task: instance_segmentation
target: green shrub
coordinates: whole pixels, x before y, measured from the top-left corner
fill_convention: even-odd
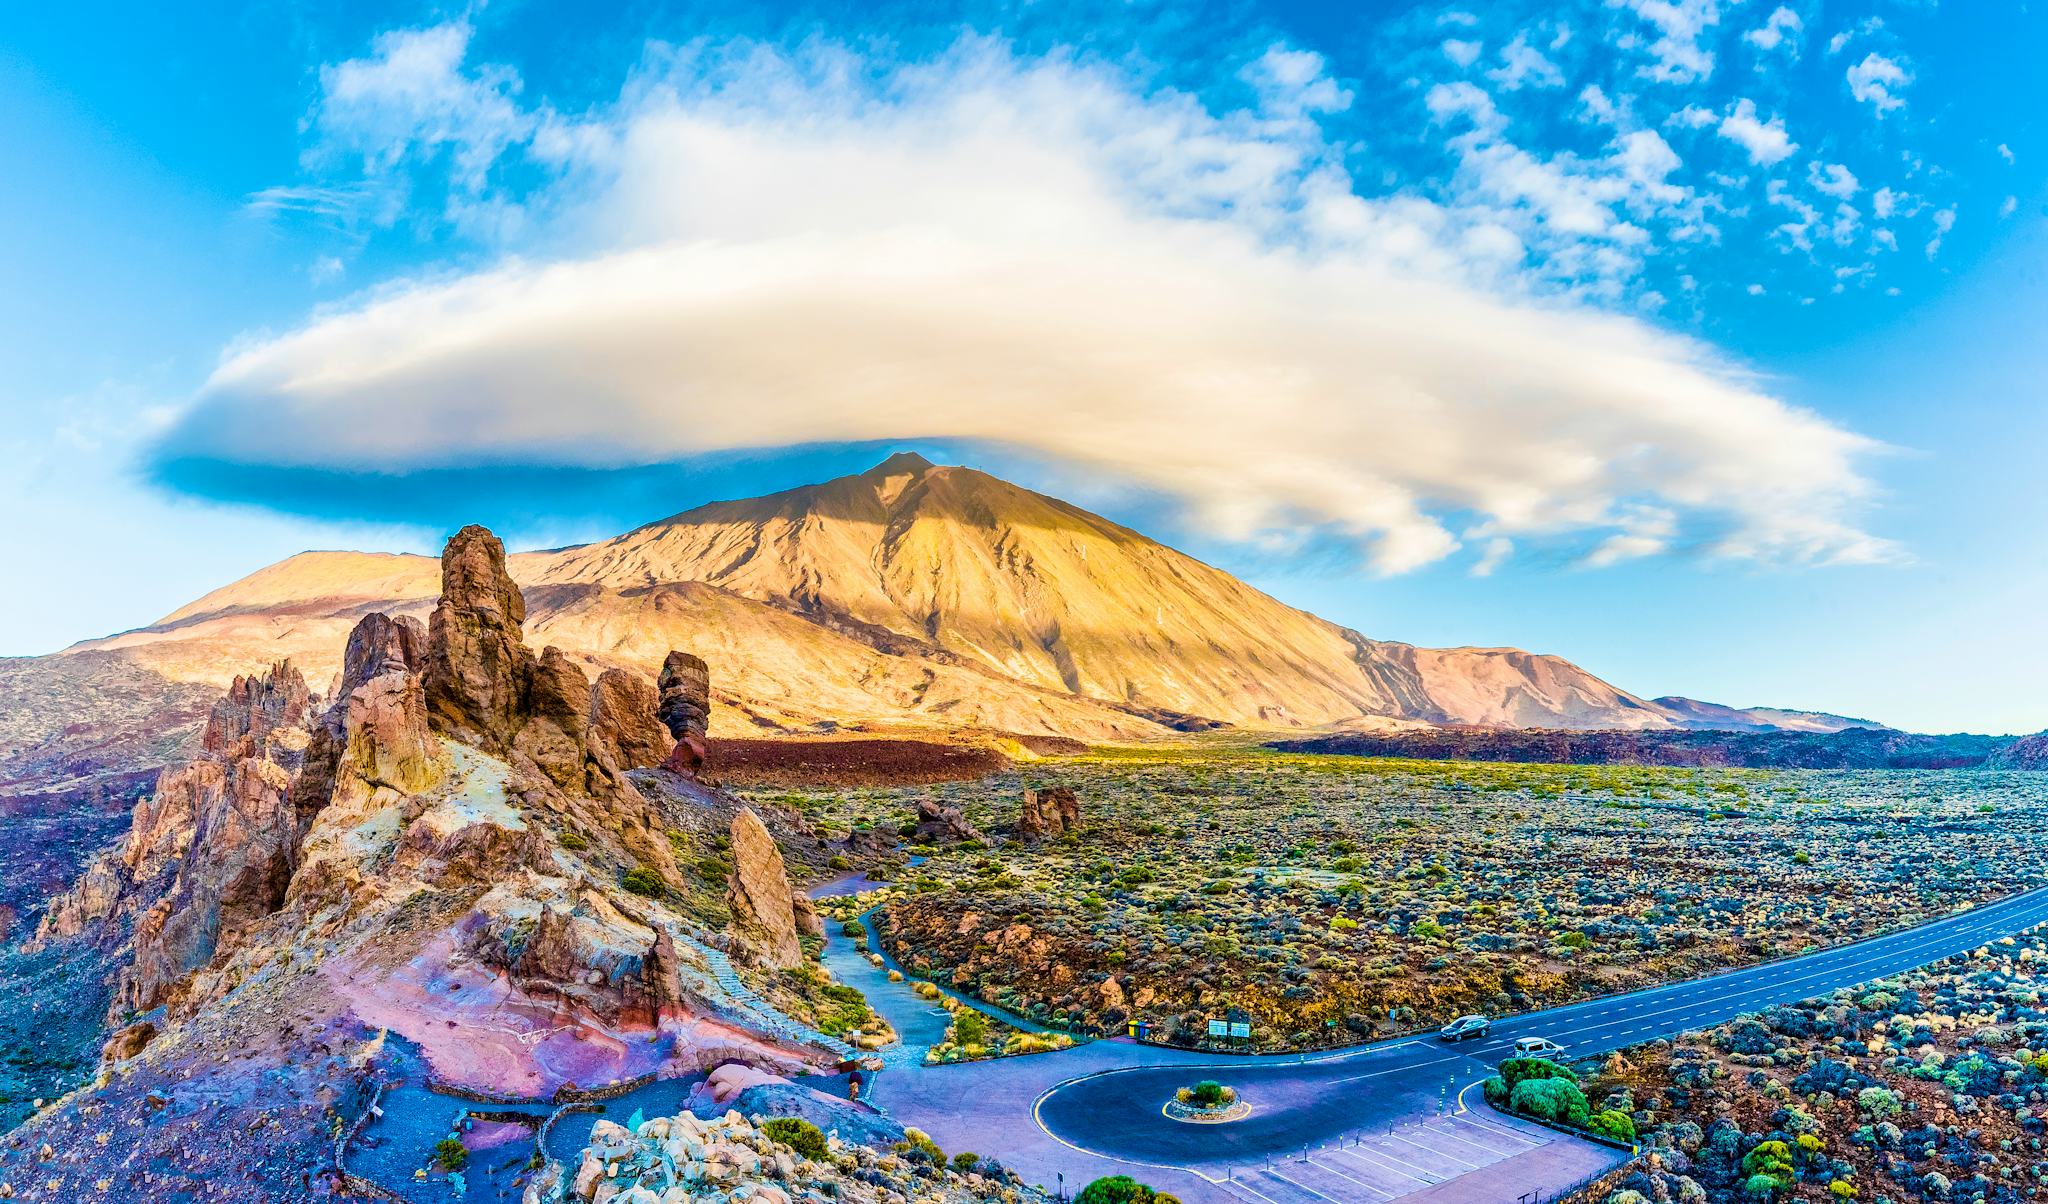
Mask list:
[[[648,867],[640,866],[627,871],[623,876],[622,885],[628,892],[639,896],[654,897],[661,895],[664,890],[664,884],[658,872]]]
[[[924,1161],[936,1166],[945,1166],[946,1157],[942,1150],[929,1135],[915,1128],[906,1128],[904,1141],[898,1143],[894,1148],[913,1161]]]
[[[459,1138],[450,1135],[440,1140],[434,1148],[434,1161],[441,1168],[448,1171],[459,1171],[467,1164],[469,1152]]]
[[[963,1007],[955,1016],[953,1022],[953,1034],[955,1043],[963,1046],[974,1045],[978,1046],[987,1044],[989,1033],[987,1021],[981,1013],[970,1008]]]
[[[1633,1120],[1627,1113],[1610,1109],[1594,1114],[1590,1119],[1587,1126],[1592,1133],[1617,1141],[1631,1143],[1636,1141],[1637,1133]]]
[[[1160,1201],[1173,1199],[1157,1192],[1152,1188],[1125,1175],[1116,1175],[1096,1179],[1087,1185],[1075,1199],[1074,1204],[1156,1204]]]
[[[573,851],[583,851],[589,849],[589,842],[581,835],[573,831],[565,831],[560,833],[559,842],[563,848]]]
[[[1227,1090],[1220,1082],[1213,1080],[1203,1080],[1193,1085],[1189,1093],[1189,1102],[1202,1107],[1214,1107],[1224,1102],[1227,1097]]]
[[[951,1160],[952,1165],[955,1170],[964,1173],[970,1172],[980,1161],[980,1155],[972,1152],[961,1152],[955,1154]]]
[[[1745,1188],[1757,1194],[1771,1194],[1789,1187],[1795,1181],[1796,1173],[1790,1148],[1784,1141],[1771,1140],[1760,1143],[1742,1158],[1741,1169],[1747,1177]],[[1762,1192],[1757,1191],[1759,1179],[1769,1186]]]
[[[1560,1079],[1576,1084],[1579,1080],[1578,1075],[1568,1068],[1547,1059],[1516,1057],[1501,1062],[1500,1073],[1510,1091],[1524,1080],[1539,1079]]]
[[[1482,1093],[1486,1101],[1492,1106],[1503,1108],[1508,1104],[1510,1089],[1502,1077],[1497,1075],[1487,1078],[1482,1084]]]
[[[812,1161],[825,1161],[829,1153],[825,1136],[814,1123],[800,1118],[784,1117],[768,1120],[762,1126],[763,1135]]]
[[[1588,1103],[1577,1085],[1562,1078],[1536,1078],[1524,1080],[1511,1089],[1510,1109],[1541,1120],[1583,1128],[1588,1122]]]

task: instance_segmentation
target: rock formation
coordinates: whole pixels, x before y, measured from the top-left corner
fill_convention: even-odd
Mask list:
[[[775,967],[792,967],[803,960],[799,932],[822,933],[822,927],[806,899],[792,890],[781,853],[756,813],[750,808],[742,808],[729,825],[733,865],[727,899],[732,913],[731,932],[765,964]]]
[[[760,818],[712,785],[632,773],[669,752],[656,690],[644,677],[607,671],[592,685],[580,663],[552,647],[535,656],[518,643],[521,601],[490,535],[471,527],[449,543],[445,586],[431,626],[375,612],[357,622],[323,713],[290,663],[235,682],[209,711],[196,758],[163,772],[155,792],[135,807],[127,840],[103,855],[46,912],[37,940],[88,939],[123,960],[109,1020],[150,1012],[103,1043],[102,1062],[123,1083],[167,1084],[206,1107],[206,1131],[225,1149],[261,1128],[267,1157],[282,1145],[331,1151],[334,1090],[384,1050],[381,1033],[395,1034],[438,1078],[496,1094],[545,1095],[564,1085],[711,1068],[734,1060],[792,1071],[825,1065],[829,1054],[750,1030],[763,1004],[725,994],[697,942],[730,940],[736,954],[782,968],[802,961],[802,935],[823,932]],[[733,814],[732,938],[709,935],[680,903],[670,829],[702,823],[692,807]],[[107,1177],[102,1193],[137,1200],[162,1194],[152,1178],[196,1131],[184,1127]],[[695,658],[677,658],[673,713],[701,744],[705,673]],[[59,1102],[42,1129],[65,1142],[65,1166],[99,1150],[74,1104]],[[272,1107],[296,1095],[307,1108]]]
[[[465,527],[449,540],[441,556],[442,592],[429,621],[424,683],[429,707],[438,728],[489,752],[501,754],[510,748],[523,723],[525,694],[535,660],[522,639],[525,610],[523,595],[507,574],[503,544],[485,528],[473,525]]]
[[[659,679],[659,715],[676,744],[668,759],[667,766],[678,773],[695,774],[705,761],[709,711],[709,676],[707,664],[699,657],[680,651],[671,651],[665,660]]]
[[[968,822],[960,808],[942,805],[935,800],[927,798],[918,801],[916,825],[912,838],[915,843],[938,845],[981,839],[981,833]]]
[[[591,690],[588,744],[594,756],[605,756],[622,769],[645,768],[660,765],[670,753],[676,740],[658,718],[659,697],[656,689],[642,674],[612,667],[599,675]],[[671,659],[686,654],[670,653]]]
[[[1055,838],[1077,829],[1079,821],[1079,802],[1075,791],[1067,786],[1025,790],[1018,823],[1018,835],[1028,841]]]
[[[161,773],[153,794],[135,805],[126,842],[90,867],[73,890],[53,901],[38,932],[38,941],[75,936],[104,921],[134,916],[132,959],[116,988],[115,1012],[144,1012],[165,1001],[224,945],[232,946],[284,900],[300,830],[288,794],[311,739],[306,727],[312,698],[299,671],[285,662],[256,677],[238,677],[211,710],[197,759]]]

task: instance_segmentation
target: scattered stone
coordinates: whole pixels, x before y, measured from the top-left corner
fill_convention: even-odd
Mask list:
[[[917,805],[917,818],[913,839],[916,843],[931,844],[954,844],[969,840],[981,840],[981,834],[966,819],[960,808],[942,805],[932,798],[920,799]]]
[[[1024,792],[1018,827],[1019,835],[1028,841],[1055,838],[1077,829],[1079,822],[1079,800],[1075,791],[1068,787],[1051,787],[1039,789],[1028,789]]]

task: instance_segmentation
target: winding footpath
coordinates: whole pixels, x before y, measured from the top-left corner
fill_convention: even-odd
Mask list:
[[[868,1096],[903,1124],[926,1130],[948,1151],[970,1150],[1000,1159],[1028,1179],[1073,1190],[1100,1175],[1129,1172],[1188,1201],[1216,1204],[1382,1204],[1385,1200],[1515,1202],[1533,1189],[1548,1195],[1619,1162],[1627,1155],[1500,1116],[1476,1102],[1476,1087],[1525,1035],[1554,1040],[1574,1056],[1601,1053],[1720,1024],[1772,1005],[1797,1002],[1916,969],[2048,922],[2048,887],[1874,938],[1712,976],[1500,1019],[1486,1039],[1451,1046],[1425,1037],[1396,1039],[1320,1055],[1224,1056],[1103,1039],[1068,1051],[945,1066],[921,1066],[923,1050],[944,1035],[945,1013],[869,962],[836,930],[828,937],[827,964],[897,1028],[904,1042]],[[1219,1077],[1238,1089],[1252,1115],[1231,1124],[1197,1125],[1172,1120],[1161,1109],[1176,1089],[1199,1077]],[[848,893],[859,886],[840,880],[816,893]]]

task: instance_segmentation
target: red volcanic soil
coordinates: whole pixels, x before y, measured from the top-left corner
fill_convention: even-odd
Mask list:
[[[714,738],[708,741],[706,775],[732,786],[781,787],[822,786],[845,787],[914,785],[981,778],[1011,768],[1011,760],[993,749],[977,745],[894,738],[777,739],[762,738]]]

